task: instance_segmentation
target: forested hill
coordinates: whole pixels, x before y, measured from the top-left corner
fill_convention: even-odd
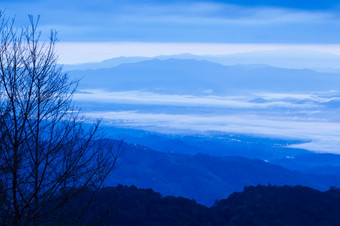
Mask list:
[[[139,189],[134,186],[124,186],[120,185],[116,187],[105,188],[98,191],[85,193],[72,200],[58,213],[64,216],[58,219],[58,214],[49,217],[49,223],[54,222],[58,225],[68,225],[75,224],[82,225],[89,224],[112,225],[207,225],[259,225],[263,226],[270,225],[307,225],[311,226],[316,225],[339,225],[340,219],[340,189],[331,189],[325,192],[321,192],[307,187],[297,186],[294,187],[288,186],[279,187],[275,186],[255,186],[245,187],[244,191],[238,193],[234,193],[227,198],[216,202],[214,206],[210,208],[198,204],[193,200],[180,197],[162,197],[160,193],[156,193],[150,189]],[[85,206],[89,208],[81,208]]]
[[[281,166],[272,164],[262,160],[245,158],[236,156],[221,157],[198,153],[194,155],[161,152],[153,150],[143,146],[124,143],[122,146],[123,152],[118,161],[118,167],[112,171],[105,183],[108,186],[115,186],[119,184],[128,185],[134,185],[141,188],[151,188],[163,195],[183,196],[187,198],[194,199],[199,203],[210,206],[218,199],[224,198],[233,192],[242,190],[244,186],[261,184],[264,185],[270,184],[277,185],[301,185],[310,187],[321,190],[327,190],[331,186],[340,187],[340,177],[333,175],[308,174],[290,170]]]

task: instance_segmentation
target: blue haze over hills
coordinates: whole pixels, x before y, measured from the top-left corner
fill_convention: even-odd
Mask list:
[[[340,177],[330,174],[306,173],[290,170],[276,164],[271,164],[258,159],[251,159],[235,156],[219,157],[200,153],[192,155],[188,155],[177,153],[155,151],[151,149],[138,145],[123,145],[124,151],[119,162],[119,167],[113,171],[105,183],[111,185],[122,184],[131,185],[133,184],[139,187],[146,188],[151,187],[165,195],[184,196],[193,199],[202,204],[210,206],[217,200],[227,196],[233,192],[242,190],[245,185],[269,184],[276,185],[294,185],[298,184],[311,187],[322,190],[327,190],[331,186],[340,186]],[[339,165],[334,166],[339,169]]]
[[[261,49],[261,44],[281,50],[251,52],[222,55],[198,55],[186,54],[150,57],[118,57],[101,62],[63,66],[72,79],[81,79],[74,100],[90,122],[101,117],[103,130],[116,146],[123,139],[122,154],[117,167],[105,182],[106,186],[124,184],[153,189],[165,195],[186,196],[206,205],[212,205],[215,200],[227,197],[232,192],[242,190],[244,186],[260,184],[287,185],[299,184],[326,191],[331,186],[340,187],[340,56],[331,53],[340,54],[339,0],[257,0],[209,0],[205,1],[181,0],[106,0],[100,1],[70,0],[3,0],[0,5],[10,17],[15,15],[19,27],[27,21],[27,14],[40,15],[42,31],[57,30],[61,41],[65,45],[62,56],[67,56],[79,51],[77,62],[84,62],[89,56],[84,49],[92,46],[98,56],[104,56],[108,51],[95,49],[97,44],[105,45],[127,43],[122,52],[112,54],[132,55],[128,43],[156,43],[167,52],[167,44],[192,45],[191,51],[199,50],[202,44],[244,44]],[[153,55],[152,49],[143,49],[144,55]],[[326,52],[307,51],[309,43],[315,49]],[[282,50],[290,44],[292,49]],[[304,51],[298,48],[305,45]]]
[[[124,63],[133,63],[155,59],[164,60],[173,58],[176,59],[189,59],[204,60],[217,63],[224,65],[247,64],[253,64],[266,65],[276,67],[292,69],[304,69],[306,68],[322,72],[340,72],[340,68],[339,64],[340,60],[340,56],[333,54],[325,53],[314,51],[296,51],[287,49],[285,50],[248,52],[246,53],[239,53],[223,55],[195,55],[191,54],[167,55],[152,57],[119,57],[105,60],[101,62],[93,63],[87,63],[72,65],[64,65],[64,70],[68,71],[73,70],[81,70],[92,69],[109,68],[117,66]]]
[[[200,204],[211,205],[217,199],[223,198],[232,192],[242,190],[243,186],[254,184],[300,184],[323,190],[340,185],[340,165],[339,148],[340,117],[337,112],[340,107],[340,74],[327,72],[332,70],[291,69],[259,64],[245,64],[227,65],[216,62],[224,58],[210,56],[206,57],[185,54],[173,56],[117,58],[98,63],[68,66],[64,67],[73,79],[81,78],[75,100],[89,118],[101,117],[103,121],[103,130],[110,136],[116,139],[122,139],[126,142],[118,167],[105,183],[109,185],[124,184],[147,188],[151,187],[165,195],[183,196],[196,199]]]
[[[300,148],[304,148],[315,151],[339,153],[337,146],[340,142],[337,134],[340,130],[339,122],[340,118],[336,110],[340,107],[340,73],[319,72],[308,69],[289,69],[263,65],[226,65],[199,59],[184,59],[180,54],[179,59],[162,56],[166,59],[120,58],[103,62],[101,69],[98,63],[94,69],[69,71],[71,77],[76,79],[81,78],[76,99],[83,109],[91,116],[104,118],[106,122],[124,126],[167,132],[186,131],[219,131],[239,133],[246,133],[278,137],[287,137],[311,141],[304,144],[298,144]],[[123,63],[130,60],[138,62]],[[116,66],[108,67],[113,62]]]
[[[72,71],[71,75],[80,77],[85,75],[80,84],[79,89],[102,89],[114,91],[120,91],[143,90],[153,92],[161,92],[175,94],[198,94],[207,90],[212,90],[212,94],[222,95],[248,91],[249,92],[324,92],[332,90],[340,90],[340,82],[339,74],[317,72],[307,69],[284,69],[272,67],[264,65],[239,65],[227,66],[202,60],[180,59],[174,59],[160,60],[151,60],[133,63],[125,63],[112,68],[81,71]]]

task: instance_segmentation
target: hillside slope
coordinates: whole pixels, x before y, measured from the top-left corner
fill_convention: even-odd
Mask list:
[[[164,195],[181,196],[194,199],[198,202],[207,205],[212,205],[215,200],[227,197],[230,193],[241,190],[244,186],[261,184],[286,185],[303,185],[323,190],[327,190],[331,185],[340,186],[340,177],[334,176],[310,174],[305,174],[295,171],[291,171],[278,165],[274,165],[261,160],[253,160],[236,156],[224,157],[211,156],[204,154],[188,155],[173,153],[167,153],[155,151],[142,146],[124,144],[124,151],[119,161],[118,167],[110,175],[106,182],[107,186],[114,186],[118,184],[131,185],[135,185],[142,188],[151,188]]]

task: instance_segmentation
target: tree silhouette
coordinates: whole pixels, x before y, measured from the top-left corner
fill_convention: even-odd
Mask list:
[[[98,132],[99,121],[90,127],[83,123],[84,118],[73,104],[72,99],[78,81],[70,81],[68,75],[62,72],[62,68],[57,65],[57,58],[55,47],[57,39],[55,31],[51,31],[48,41],[41,41],[41,33],[38,29],[39,18],[35,19],[30,15],[28,25],[19,29],[15,27],[15,19],[9,19],[1,12],[0,39],[0,149],[1,211],[3,223],[16,225],[21,224],[36,223],[38,218],[47,214],[61,206],[70,198],[83,191],[100,187],[108,174],[114,167],[119,151],[106,142]]]

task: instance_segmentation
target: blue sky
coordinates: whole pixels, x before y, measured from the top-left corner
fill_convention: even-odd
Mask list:
[[[190,0],[178,1],[174,0],[168,1],[153,0],[149,1],[138,0],[121,0],[117,1],[101,0],[94,1],[64,0],[53,1],[41,0],[26,1],[20,0],[0,0],[1,9],[6,9],[7,15],[16,15],[18,23],[24,23],[27,14],[41,15],[41,28],[47,30],[54,27],[59,33],[59,37],[62,42],[179,42],[186,43],[190,42],[203,43],[278,43],[319,44],[340,44],[340,4],[333,0],[313,0],[307,1],[285,0],[267,0],[253,1],[249,0],[209,1],[196,1]]]

